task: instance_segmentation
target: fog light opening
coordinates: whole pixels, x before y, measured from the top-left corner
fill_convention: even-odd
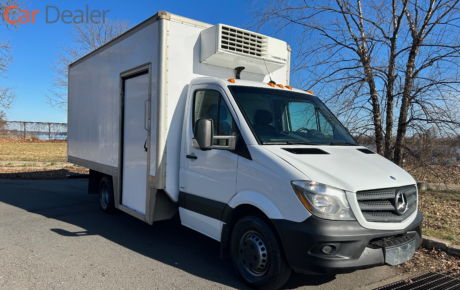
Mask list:
[[[333,254],[337,251],[337,247],[335,245],[331,244],[329,245],[327,245],[322,248],[322,252],[329,255]]]

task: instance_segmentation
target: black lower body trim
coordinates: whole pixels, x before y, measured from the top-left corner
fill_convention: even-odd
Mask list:
[[[219,220],[221,220],[225,209],[228,205],[225,203],[216,201],[188,193],[183,192],[179,192],[179,206],[186,209],[209,217]]]
[[[421,225],[423,218],[422,212],[418,212],[415,220],[407,228],[400,230],[375,230],[363,228],[357,221],[334,221],[322,219],[312,216],[303,222],[299,223],[285,220],[272,220],[272,221],[280,236],[287,259],[291,267],[298,272],[328,274],[346,273],[361,269],[368,268],[385,264],[385,260],[383,248],[376,246],[373,242],[386,237],[407,235],[415,239],[417,248],[420,246],[422,239]]]

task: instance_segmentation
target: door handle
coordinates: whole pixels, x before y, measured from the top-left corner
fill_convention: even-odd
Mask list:
[[[197,159],[197,156],[193,155],[186,155],[186,158],[191,159]]]
[[[151,130],[150,129],[150,115],[147,119],[147,112],[149,111],[149,107],[148,104],[150,104],[150,99],[147,99],[144,103],[144,129],[147,131]],[[147,122],[147,127],[146,124],[146,119],[148,123]]]
[[[146,153],[148,150],[146,144],[148,139],[147,138],[144,144],[144,149]]]

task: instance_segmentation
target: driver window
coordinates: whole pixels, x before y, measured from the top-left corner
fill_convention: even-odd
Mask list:
[[[193,127],[194,129],[194,125],[198,119],[203,118],[212,119],[214,127],[214,135],[232,135],[233,131],[232,125],[233,123],[233,119],[225,102],[223,98],[219,92],[211,90],[202,90],[195,93],[194,106]],[[214,140],[214,145],[225,145],[226,140]]]
[[[291,127],[291,131],[306,130],[304,129],[311,130],[318,130],[318,128],[314,105],[308,102],[291,102],[289,105],[289,111]]]
[[[216,128],[218,113],[218,105],[220,94],[216,91],[205,90],[207,91],[197,91],[195,94],[194,113],[194,117],[193,128],[195,127],[194,125],[198,119],[203,118],[212,119],[214,126],[214,134],[217,134]]]

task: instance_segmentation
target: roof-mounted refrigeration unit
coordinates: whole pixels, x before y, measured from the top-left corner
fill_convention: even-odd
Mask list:
[[[234,69],[238,67],[245,67],[244,71],[264,75],[271,73],[285,66],[288,61],[288,51],[286,42],[260,34],[222,24],[217,24],[201,32],[201,55],[200,62],[206,64]]]

